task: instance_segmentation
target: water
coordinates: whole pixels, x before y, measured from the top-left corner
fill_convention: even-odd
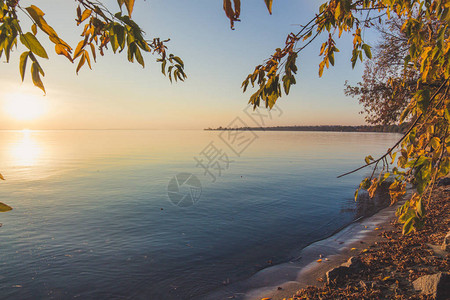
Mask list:
[[[289,260],[294,251],[328,235],[355,219],[354,190],[367,170],[339,179],[335,177],[360,165],[366,155],[382,153],[400,137],[396,134],[373,133],[279,132],[257,132],[257,137],[238,157],[222,142],[217,131],[0,131],[0,170],[7,180],[0,183],[0,200],[14,207],[13,211],[0,215],[0,274],[1,298],[30,299],[96,299],[100,298],[167,299],[196,299],[230,283],[246,279],[264,267]],[[172,177],[181,172],[193,173],[201,181],[202,191],[199,201],[193,206],[181,208],[168,201],[167,186]],[[231,162],[227,169],[223,160],[221,174],[216,174],[216,182],[193,160],[211,143],[228,155]]]

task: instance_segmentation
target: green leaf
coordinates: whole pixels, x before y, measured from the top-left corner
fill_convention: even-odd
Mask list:
[[[417,217],[412,217],[406,221],[403,227],[402,233],[404,234],[402,235],[407,235],[413,231],[414,229],[413,225],[414,223],[414,219]]]
[[[416,211],[418,216],[422,218],[424,215],[424,210],[422,202],[422,199],[420,198],[417,203],[416,206]]]
[[[49,59],[48,58],[48,56],[44,48],[33,34],[29,32],[26,33],[21,35],[20,36],[20,40],[23,45],[24,45],[35,54],[43,58]]]
[[[114,34],[115,34],[117,38],[117,42],[121,49],[122,51],[125,45],[125,31],[124,27],[118,24],[117,24],[115,25],[114,26]]]
[[[22,53],[20,57],[20,72],[22,81],[24,81],[25,72],[26,68],[26,65],[29,53],[31,53],[28,51],[23,53]]]
[[[184,67],[184,62],[181,60],[182,59],[176,56],[173,56],[172,59],[174,59],[178,64],[182,66],[183,69]]]
[[[145,67],[144,60],[143,58],[140,50],[139,47],[137,47],[135,48],[135,52],[134,54],[136,58],[136,59],[140,65],[141,64],[144,68]]]
[[[1,202],[0,203],[0,212],[5,212],[13,210],[11,209],[13,208]]]
[[[363,43],[362,48],[364,51],[367,58],[371,59],[372,57],[371,51],[371,47],[369,45],[365,44],[364,45]]]
[[[368,156],[366,156],[365,159],[366,164],[369,164],[372,159],[373,162],[374,158],[370,155]]]
[[[40,72],[40,68],[36,62],[33,62],[31,69],[32,78],[34,85],[43,90],[45,94],[45,89],[40,77],[39,72]]]

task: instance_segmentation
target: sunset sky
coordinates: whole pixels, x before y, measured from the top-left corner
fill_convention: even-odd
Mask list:
[[[126,53],[115,55],[110,52],[98,59],[92,71],[84,67],[77,77],[74,66],[65,58],[56,54],[45,36],[40,32],[38,36],[50,56],[49,60],[40,59],[46,74],[44,79],[47,95],[33,86],[28,68],[24,84],[20,79],[18,64],[20,53],[26,50],[21,45],[13,53],[9,65],[3,55],[0,77],[0,129],[199,129],[209,127],[225,126],[243,111],[251,93],[243,94],[240,85],[246,75],[271,54],[275,48],[282,46],[287,34],[298,29],[298,24],[305,24],[316,12],[321,1],[274,1],[273,15],[269,15],[263,1],[243,1],[241,20],[234,31],[230,30],[229,23],[222,9],[222,1],[200,0],[194,1],[148,0],[136,2],[133,18],[144,29],[147,38],[171,38],[168,50],[184,59],[188,79],[183,83],[171,83],[161,73],[153,55],[146,54],[146,68],[127,62]],[[361,63],[352,71],[350,60],[352,36],[343,37],[337,45],[341,51],[336,58],[336,67],[325,71],[322,78],[318,78],[319,50],[323,37],[300,56],[298,81],[288,97],[282,97],[277,103],[284,113],[281,117],[273,121],[270,125],[355,125],[364,124],[363,116],[358,114],[361,108],[356,100],[345,96],[343,91],[345,79],[355,83],[360,80],[362,73]],[[20,1],[22,8],[34,3],[45,12],[47,22],[55,28],[59,35],[75,48],[82,28],[77,28],[74,20],[76,6],[74,1],[56,1],[52,0],[30,1]],[[113,13],[118,11],[117,0],[104,1]],[[29,30],[30,26],[23,17],[22,27]],[[372,38],[368,43],[374,46],[376,39]]]

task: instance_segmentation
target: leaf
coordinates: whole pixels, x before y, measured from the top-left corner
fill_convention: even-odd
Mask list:
[[[372,57],[371,51],[371,47],[369,45],[365,44],[364,45],[363,43],[362,48],[364,51],[367,58],[371,59]]]
[[[128,15],[131,17],[134,6],[135,0],[124,0],[124,2],[128,12]]]
[[[38,34],[37,33],[37,28],[36,24],[33,24],[31,27],[31,29],[34,35]]]
[[[422,202],[422,198],[420,198],[416,205],[416,211],[418,215],[418,216],[422,218],[424,215],[424,210]]]
[[[368,156],[366,156],[365,159],[366,164],[369,164],[371,160],[374,160],[372,156],[370,155]]]
[[[27,11],[35,21],[38,20],[44,16],[45,14],[37,7],[33,5],[30,5],[32,6],[26,8]]]
[[[233,0],[235,9],[235,16],[238,18],[240,16],[241,4],[240,0]]]
[[[144,60],[143,58],[140,50],[139,47],[135,47],[135,52],[134,54],[138,63],[142,65],[142,67],[145,67]]]
[[[61,44],[56,44],[55,47],[55,52],[59,55],[63,55],[68,58],[71,62],[73,62],[72,58],[68,52],[65,46]]]
[[[91,51],[94,59],[94,63],[96,60],[96,55],[95,48],[94,44],[90,43],[89,46],[90,44]]]
[[[45,89],[40,77],[39,72],[40,74],[40,69],[41,69],[37,62],[33,61],[33,63],[31,67],[32,80],[33,80],[34,85],[43,90],[45,94]]]
[[[125,31],[124,27],[118,24],[117,23],[114,27],[114,34],[115,34],[117,38],[117,42],[121,49],[122,51],[125,45]]]
[[[13,210],[11,209],[13,208],[1,202],[0,203],[0,212],[5,212]]]
[[[77,75],[79,71],[84,64],[86,59],[84,55],[82,55],[79,62],[77,67],[76,71]]]
[[[273,0],[264,0],[268,10],[271,15],[272,13],[272,8]]]
[[[25,72],[26,68],[26,65],[29,53],[30,53],[28,50],[27,52],[23,52],[20,57],[20,73],[22,81],[24,81]]]
[[[402,232],[403,235],[407,235],[413,231],[414,229],[413,225],[415,217],[412,217],[406,221],[403,227]]]
[[[83,57],[84,55],[90,69],[92,70],[90,59],[89,54],[87,50],[84,50]]]
[[[86,9],[82,14],[80,20],[82,23],[85,20],[91,15],[92,11],[88,9]]]
[[[182,66],[183,69],[184,67],[184,63],[179,57],[175,56],[173,56],[172,59],[174,59],[178,64]]]
[[[223,8],[227,17],[230,21],[230,26],[233,31],[234,29],[234,22],[237,21],[241,21],[239,20],[240,10],[240,1],[234,1],[235,7],[235,9],[233,9],[231,2],[231,0],[224,0],[223,3]],[[236,4],[238,4],[237,8],[236,5]]]
[[[23,45],[24,45],[35,54],[43,58],[49,59],[48,58],[48,56],[44,48],[33,34],[29,32],[26,33],[21,35],[20,36],[20,40]]]
[[[2,174],[0,174],[0,178],[1,180],[5,180],[5,179]]]
[[[73,59],[75,59],[82,54],[82,49],[84,46],[84,44],[85,40],[83,40],[79,42],[75,50],[73,57]]]

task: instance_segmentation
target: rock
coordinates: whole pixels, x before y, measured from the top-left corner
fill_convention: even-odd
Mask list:
[[[349,274],[354,273],[359,271],[364,268],[364,263],[357,257],[351,257],[347,262],[342,264],[341,266],[334,268],[330,270],[326,273],[327,283],[329,285],[339,282],[346,278]]]
[[[349,268],[345,266],[340,266],[330,270],[326,273],[327,283],[329,285],[340,282],[341,281],[346,278],[346,277],[350,272]]]
[[[349,268],[353,271],[357,271],[361,270],[364,266],[364,264],[361,260],[360,258],[356,257],[350,257],[348,261],[347,262],[342,264],[341,266],[344,266]]]
[[[421,292],[423,294],[427,295],[431,295],[433,299],[439,300],[442,299],[450,299],[450,274],[441,272],[436,274],[423,276],[419,278],[413,282],[414,289]]]
[[[445,237],[443,243],[441,247],[441,249],[445,251],[449,251],[450,253],[450,230]]]

